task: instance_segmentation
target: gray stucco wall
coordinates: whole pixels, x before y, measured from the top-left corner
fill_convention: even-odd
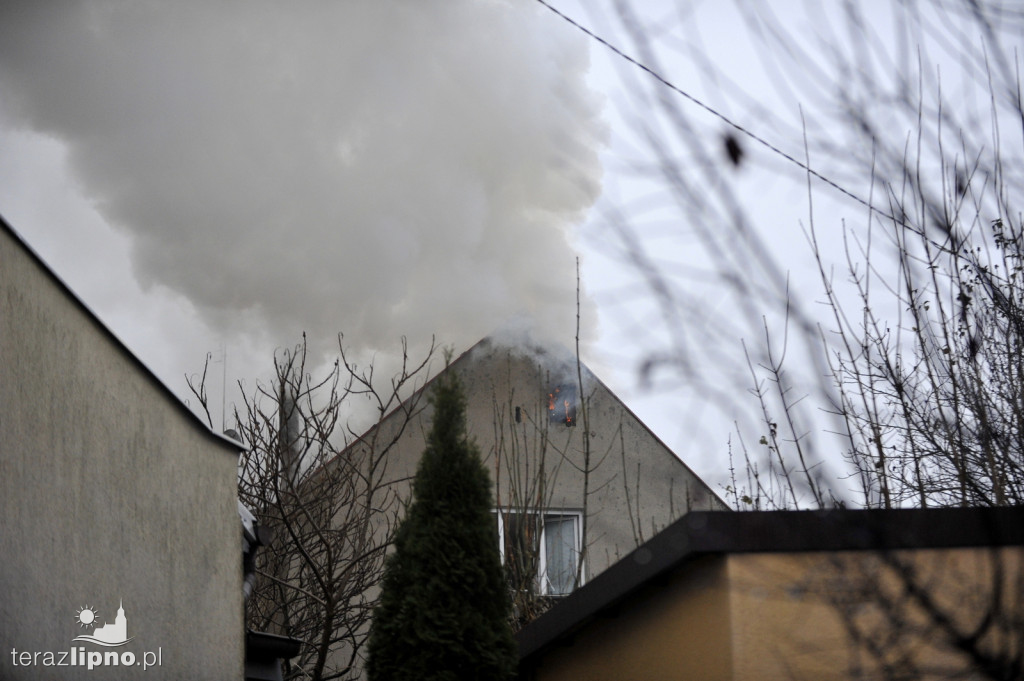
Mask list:
[[[65,650],[117,651],[122,662],[130,651],[137,663],[160,662],[146,671],[145,678],[241,679],[244,647],[239,524],[236,503],[236,453],[228,442],[206,429],[52,277],[4,226],[0,225],[0,604],[0,678],[130,678],[142,668],[101,667],[88,671],[79,666],[42,667],[50,651],[55,665]],[[118,649],[71,641],[80,634],[92,632],[79,624],[78,611],[90,605],[105,623],[112,622],[122,602],[131,641]],[[33,653],[33,665],[24,666],[23,652]]]
[[[467,397],[467,421],[470,434],[479,446],[496,485],[496,498],[503,507],[515,496],[513,488],[533,480],[542,455],[548,489],[543,491],[544,508],[572,511],[584,510],[584,453],[582,398],[587,400],[590,441],[590,472],[586,505],[587,539],[585,566],[590,579],[689,510],[726,510],[726,505],[586,368],[582,366],[583,392],[577,396],[576,426],[551,421],[548,410],[549,393],[556,387],[578,385],[575,357],[563,348],[513,347],[485,339],[454,361],[450,368],[458,373]],[[397,480],[413,476],[424,446],[424,434],[430,427],[431,409],[426,399],[419,402],[425,407],[406,431],[388,465]],[[402,495],[408,496],[408,486],[402,486]]]

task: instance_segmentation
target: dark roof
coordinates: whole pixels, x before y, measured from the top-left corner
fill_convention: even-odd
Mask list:
[[[815,552],[1001,546],[1024,545],[1024,507],[990,508],[736,512],[690,512],[523,628],[517,635],[521,666],[550,646],[566,640],[590,620],[614,608],[637,591],[702,556],[740,553]]]

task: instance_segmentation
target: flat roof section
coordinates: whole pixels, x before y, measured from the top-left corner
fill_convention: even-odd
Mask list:
[[[768,512],[698,511],[686,515],[569,596],[518,632],[521,665],[551,646],[564,641],[587,622],[612,609],[635,592],[702,556],[738,553],[788,553],[1011,546],[1024,545],[1024,507],[875,510],[775,511]]]

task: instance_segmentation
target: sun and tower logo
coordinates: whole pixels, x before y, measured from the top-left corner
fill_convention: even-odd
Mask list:
[[[89,606],[82,607],[76,614],[76,619],[82,628],[92,628],[92,634],[83,634],[74,638],[73,642],[89,642],[108,647],[122,646],[132,640],[127,634],[127,622],[122,599],[119,603],[118,611],[113,623],[106,623],[101,626],[97,626],[99,613],[96,608]]]

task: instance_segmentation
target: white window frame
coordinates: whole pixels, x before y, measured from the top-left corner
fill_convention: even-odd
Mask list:
[[[496,508],[492,510],[496,520],[498,532],[498,545],[503,566],[505,562],[505,524],[501,516],[510,513],[526,513],[541,516],[541,531],[538,539],[539,547],[538,572],[539,591],[541,595],[558,597],[568,595],[568,593],[552,593],[550,581],[547,576],[547,555],[546,542],[547,522],[548,518],[559,519],[571,518],[573,522],[573,552],[576,559],[575,564],[579,570],[579,557],[581,553],[581,546],[583,515],[581,510],[574,509],[520,509]],[[585,558],[580,575],[580,581],[576,588],[582,586],[585,581]]]

